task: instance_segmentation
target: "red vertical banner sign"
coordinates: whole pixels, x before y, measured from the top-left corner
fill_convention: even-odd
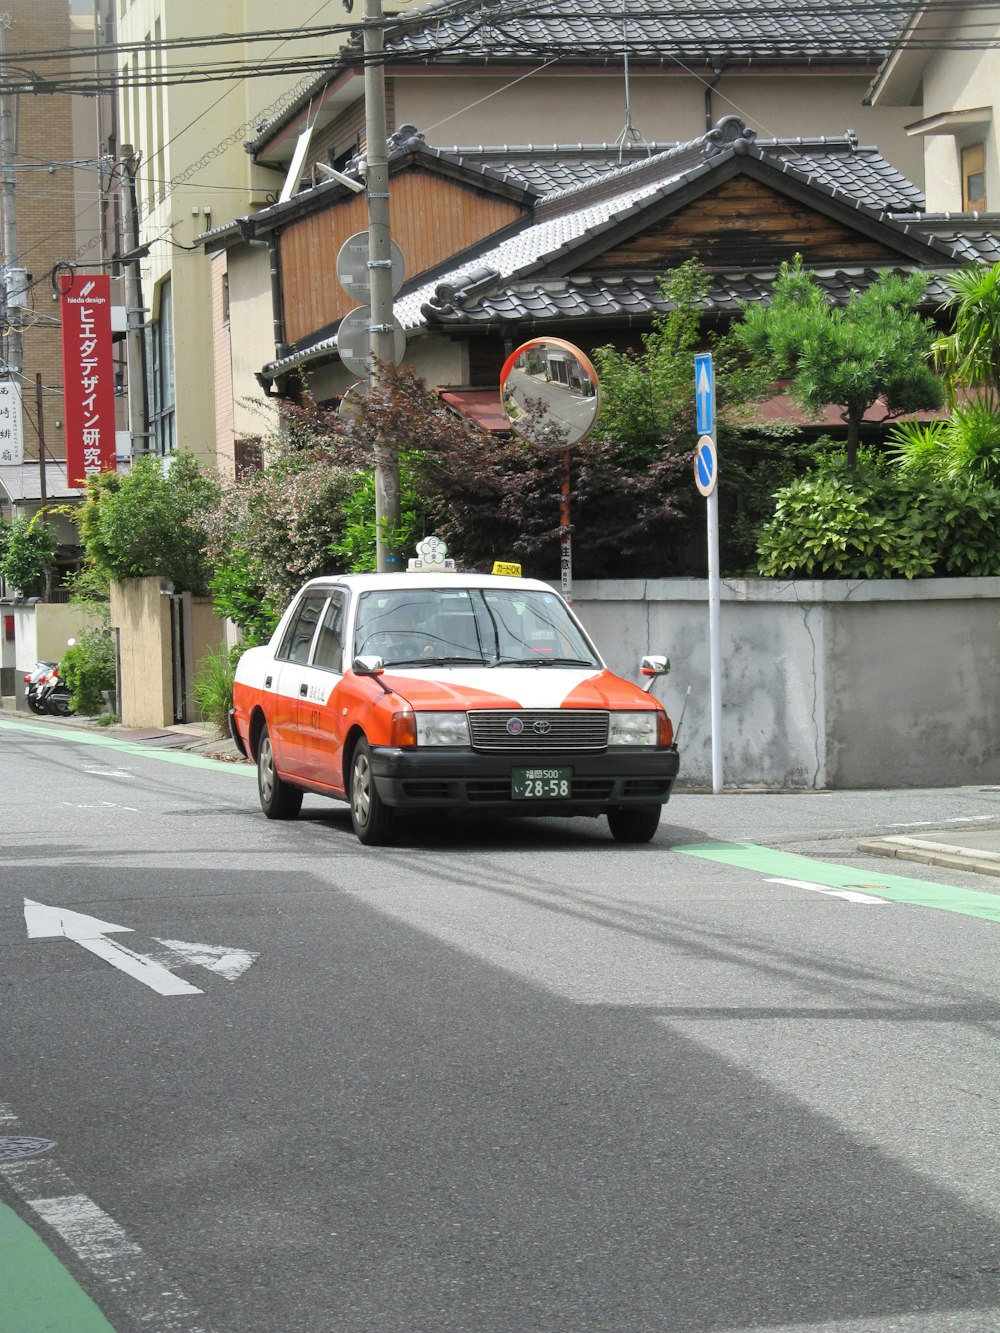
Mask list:
[[[113,373],[110,278],[106,275],[74,275],[60,279],[67,474],[68,485],[82,488],[88,475],[116,468],[115,407]]]

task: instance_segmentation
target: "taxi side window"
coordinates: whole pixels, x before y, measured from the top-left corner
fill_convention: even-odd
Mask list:
[[[277,658],[296,663],[304,663],[308,660],[309,649],[319,618],[326,601],[326,594],[310,594],[304,597],[289,624],[277,653]]]
[[[323,617],[313,656],[313,665],[338,672],[343,671],[343,629],[345,605],[344,597],[335,593],[330,599]]]

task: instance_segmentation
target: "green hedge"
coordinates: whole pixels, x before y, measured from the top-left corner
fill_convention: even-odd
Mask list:
[[[956,479],[910,476],[868,455],[852,470],[839,455],[822,460],[813,471],[777,492],[774,518],[761,529],[758,540],[758,568],[761,575],[780,578],[899,578],[1000,575],[1000,489],[972,476]]]

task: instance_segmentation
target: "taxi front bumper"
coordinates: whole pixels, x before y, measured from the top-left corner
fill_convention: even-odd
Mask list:
[[[372,772],[379,796],[386,805],[399,808],[502,809],[521,814],[598,813],[610,807],[666,803],[679,771],[679,754],[675,748],[617,748],[594,752],[566,751],[485,753],[465,748],[435,747],[373,747],[371,754]],[[513,770],[517,768],[570,769],[571,778],[570,796],[526,800],[513,797]]]

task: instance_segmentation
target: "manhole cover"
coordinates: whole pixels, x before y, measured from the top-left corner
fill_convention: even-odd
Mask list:
[[[0,1163],[34,1156],[47,1151],[55,1146],[53,1141],[35,1137],[25,1136],[0,1136]]]

